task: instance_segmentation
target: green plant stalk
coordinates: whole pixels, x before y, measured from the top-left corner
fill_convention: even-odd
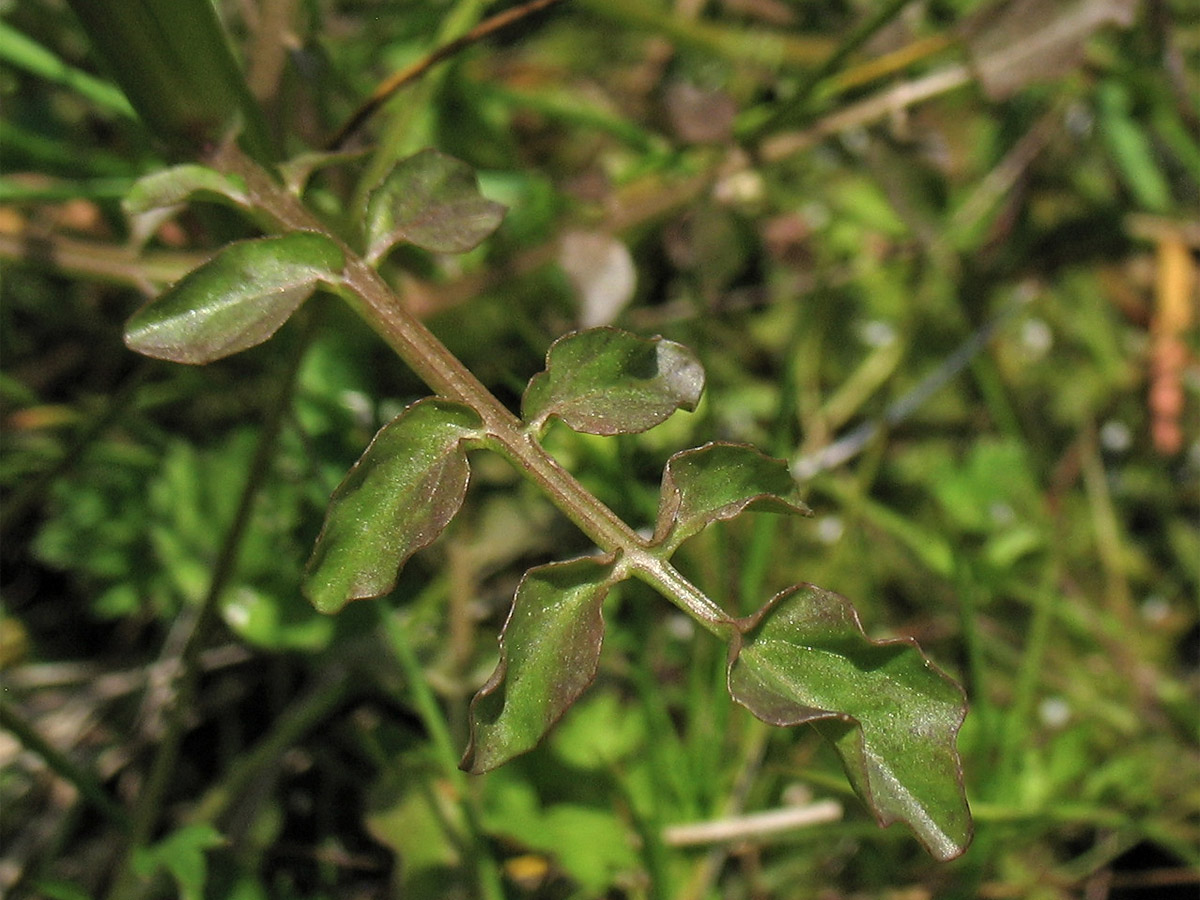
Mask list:
[[[146,125],[180,154],[192,157],[197,149],[218,144],[238,130],[245,150],[262,163],[271,163],[276,155],[262,112],[250,94],[211,0],[69,0],[69,4],[82,23],[93,47]]]
[[[77,240],[55,233],[36,243],[24,235],[0,233],[0,263],[15,262],[65,275],[136,287],[152,284],[166,285],[176,281],[205,261],[205,254],[186,251],[153,250],[137,256],[131,248],[92,241]]]
[[[393,611],[382,601],[376,601],[376,609],[384,631],[407,679],[417,712],[428,731],[437,761],[458,795],[469,832],[470,853],[475,865],[481,893],[485,900],[504,900],[504,890],[494,859],[481,844],[483,830],[475,804],[472,800],[466,774],[458,767],[458,756],[443,712],[426,679],[425,671],[409,641],[404,628]]]
[[[133,405],[151,366],[143,361],[131,373],[112,396],[104,408],[80,428],[69,446],[57,460],[50,461],[43,471],[22,482],[6,501],[4,521],[0,526],[0,538],[8,538],[19,528],[24,527],[30,513],[51,484],[78,461],[93,443]]]
[[[232,523],[226,534],[213,569],[212,579],[180,656],[182,669],[174,696],[168,707],[166,734],[160,743],[145,784],[133,812],[130,837],[107,895],[110,900],[127,900],[141,895],[142,886],[132,866],[133,851],[148,843],[158,822],[186,729],[186,712],[192,708],[199,678],[199,655],[219,615],[218,602],[235,573],[243,537],[249,525],[255,501],[275,454],[277,443],[306,349],[314,336],[316,317],[309,315],[301,342],[280,384],[279,394],[268,405],[266,418]]]
[[[486,446],[502,455],[544,491],[554,504],[606,553],[618,554],[621,575],[632,575],[653,586],[712,633],[724,638],[730,625],[726,614],[668,563],[611,510],[598,500],[540,446],[535,435],[476,378],[402,302],[377,272],[350,247],[315,218],[296,197],[286,191],[239,150],[230,146],[213,157],[215,165],[243,178],[251,203],[271,216],[282,229],[319,232],[338,244],[346,258],[341,294],[437,395],[469,405],[481,418],[487,433]]]
[[[805,317],[797,315],[792,317],[782,355],[783,368],[768,452],[780,458],[786,458],[794,451],[796,444],[795,434],[799,397],[800,360],[804,358],[802,343],[807,322]],[[754,521],[752,536],[746,552],[738,582],[743,608],[746,602],[761,602],[768,570],[773,559],[780,522],[774,516],[760,516]]]
[[[687,18],[674,12],[660,9],[657,5],[633,0],[583,0],[583,7],[593,14],[628,26],[657,32],[682,45],[693,47],[730,61],[755,64],[772,68],[792,68],[814,64],[832,52],[836,45],[831,39],[764,29],[736,29],[706,21]]]
[[[0,177],[0,203],[57,203],[79,198],[94,200],[116,200],[125,196],[133,182],[131,178],[113,177],[103,177],[77,180],[57,179],[48,183],[30,184],[21,180]]]
[[[1042,580],[1034,598],[1034,607],[1012,700],[1003,724],[997,770],[999,777],[992,796],[1010,797],[1007,787],[1014,784],[1019,760],[1019,752],[1025,737],[1031,729],[1038,689],[1049,647],[1058,596],[1054,589],[1058,579],[1057,563],[1050,561],[1045,564]]]
[[[637,790],[625,772],[616,770],[611,780],[622,801],[633,828],[640,840],[639,852],[648,876],[645,891],[646,900],[666,900],[673,895],[670,862],[662,836],[663,823],[657,815],[641,813],[637,803]]]
[[[595,130],[611,135],[642,153],[666,155],[668,145],[661,137],[624,118],[612,114],[597,105],[582,102],[554,89],[535,92],[514,90],[487,80],[481,80],[471,84],[472,92],[488,99],[493,99],[515,109],[535,111],[552,121],[558,121],[587,130]]]
[[[139,171],[137,158],[121,156],[111,152],[90,148],[86,154],[80,154],[78,150],[57,140],[11,122],[0,120],[0,150],[6,157],[6,168],[16,171],[18,160],[37,169],[69,173],[74,176],[107,176],[112,177],[127,176]]]
[[[984,650],[984,639],[980,625],[979,610],[986,607],[985,592],[971,565],[964,560],[957,558],[954,571],[956,595],[959,599],[959,618],[966,652],[965,685],[968,695],[972,700],[972,715],[976,717],[979,729],[989,743],[990,750],[996,733],[993,724],[997,717],[997,712],[991,700],[990,670]]]
[[[413,142],[418,139],[413,125],[421,111],[429,109],[428,100],[447,75],[443,68],[428,74],[414,89],[418,93],[415,98],[410,96],[402,105],[393,97],[387,108],[389,112],[376,147],[370,158],[356,187],[355,204],[361,209],[368,192],[378,185],[397,160],[419,149]],[[486,7],[484,0],[458,0],[444,18],[435,40],[435,46],[444,45],[465,34],[479,21]]]
[[[83,798],[123,831],[130,831],[131,821],[123,808],[89,771],[77,765],[67,756],[59,751],[48,742],[6,702],[0,697],[0,726],[14,735],[23,745],[36,754],[56,773],[75,787]]]
[[[648,738],[646,756],[654,781],[658,785],[653,808],[654,818],[660,825],[666,822],[663,812],[668,806],[668,797],[680,808],[671,811],[683,817],[698,818],[702,813],[696,802],[686,767],[678,763],[685,757],[684,747],[657,677],[651,670],[647,655],[641,655],[630,671],[635,693],[646,716]],[[644,621],[645,613],[639,613],[639,619]]]
[[[136,114],[125,96],[111,84],[67,64],[54,53],[5,23],[0,21],[0,60],[78,93],[82,97],[102,110],[133,119]]]
[[[767,745],[773,728],[758,718],[750,717],[744,721],[736,770],[737,778],[729,788],[719,808],[712,810],[710,816],[720,818],[735,816],[743,812],[754,781],[760,775]],[[719,844],[711,849],[696,862],[684,887],[677,895],[682,900],[701,900],[712,895],[713,888],[721,872],[735,848],[730,844]]]
[[[205,794],[189,818],[189,822],[215,822],[270,769],[277,764],[280,756],[356,691],[349,673],[340,669],[326,671],[312,688],[292,702],[274,722],[270,731],[250,750],[239,757],[224,780]]]
[[[779,107],[764,121],[748,129],[739,136],[745,139],[754,139],[780,128],[795,124],[803,118],[815,90],[821,83],[834,74],[847,58],[886,25],[908,4],[909,0],[889,0],[860,23],[823,62],[806,74],[790,99]]]

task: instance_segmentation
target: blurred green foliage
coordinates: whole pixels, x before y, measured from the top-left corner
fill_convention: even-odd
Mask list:
[[[555,254],[568,229],[615,233],[635,260],[639,283],[617,324],[693,346],[710,376],[700,409],[644,436],[603,439],[552,428],[547,445],[589,488],[636,527],[652,526],[660,469],[672,450],[712,439],[756,442],[802,467],[863,423],[882,423],[857,454],[805,481],[815,520],[725,522],[684,545],[676,561],[713,598],[745,612],[795,581],[815,582],[854,599],[871,636],[915,635],[939,665],[966,683],[973,708],[960,738],[978,837],[964,858],[938,867],[899,829],[879,831],[849,795],[835,756],[805,730],[771,732],[727,701],[721,650],[637,584],[612,592],[599,682],[537,751],[462,788],[450,776],[393,627],[403,634],[454,748],[465,745],[466,700],[495,664],[495,636],[522,570],[587,543],[506,469],[477,461],[469,500],[445,541],[419,554],[380,609],[318,617],[297,588],[329,494],[374,431],[425,390],[356,320],[329,304],[308,343],[292,325],[270,344],[198,371],[137,362],[121,344],[121,324],[141,303],[148,267],[243,236],[222,209],[197,207],[157,234],[142,263],[123,249],[122,186],[164,164],[159,150],[110,94],[77,24],[58,2],[5,4],[6,27],[44,47],[64,75],[30,65],[10,40],[0,55],[0,183],[3,638],[5,705],[128,804],[145,781],[162,706],[154,665],[178,659],[181,629],[208,591],[289,362],[304,353],[227,585],[157,835],[144,860],[152,897],[475,897],[483,857],[509,897],[982,897],[1169,896],[1155,876],[1193,893],[1199,857],[1200,425],[1196,328],[1182,333],[1182,449],[1156,447],[1149,403],[1164,294],[1156,243],[1183,239],[1195,263],[1199,173],[1200,20],[1188,2],[1146,3],[1128,27],[1111,24],[1081,38],[1082,56],[995,97],[968,75],[954,88],[856,120],[860,103],[960,65],[986,3],[940,2],[905,10],[806,96],[795,93],[870,4],[714,4],[696,21],[657,2],[644,17],[624,5],[567,4],[467,51],[388,103],[366,134],[381,156],[433,145],[480,168],[484,193],[512,210],[494,240],[461,259],[397,252],[385,268],[450,347],[511,407],[552,340],[574,326],[578,308]],[[359,4],[306,0],[273,39],[255,30],[271,3],[222,6],[243,57],[286,34],[286,64],[259,97],[287,155],[319,147],[384,76],[429,52],[450,19],[481,14],[475,3]],[[96,817],[38,753],[8,740],[0,750],[0,889],[13,897],[96,897],[110,877],[121,826]],[[843,800],[844,820],[711,848],[669,846],[666,826],[780,807],[798,794]],[[720,115],[722,97],[742,116],[791,110],[806,142],[786,155],[694,130]],[[316,174],[308,199],[336,217],[351,186],[336,167]],[[835,82],[898,50],[911,57],[875,80]],[[817,40],[812,56],[791,45],[745,44],[762,30]],[[698,114],[670,90],[681,83],[702,90]],[[957,364],[955,351],[976,335],[981,348]],[[908,403],[939,372],[944,386]]]

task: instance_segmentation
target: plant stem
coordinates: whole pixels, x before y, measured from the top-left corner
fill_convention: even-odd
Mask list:
[[[274,722],[266,735],[237,759],[224,780],[205,794],[190,816],[190,821],[216,823],[231,807],[252,790],[259,779],[274,777],[272,770],[279,770],[278,762],[285,752],[299,741],[357,690],[349,672],[338,666],[321,673],[312,687],[293,701]]]
[[[619,553],[628,572],[655,587],[713,634],[723,635],[730,623],[727,615],[668,563],[649,551],[647,543],[545,451],[519,418],[509,411],[403,303],[382,278],[354,250],[322,224],[305,207],[234,146],[219,152],[213,163],[243,178],[252,202],[273,217],[283,229],[317,231],[338,243],[346,258],[343,279],[344,296],[356,310],[436,394],[471,407],[482,418],[489,448],[504,455],[516,468],[541,487],[555,505],[605,553]]]
[[[151,366],[148,362],[142,360],[109,399],[104,409],[82,426],[70,445],[59,458],[51,463],[41,472],[30,477],[14,490],[10,498],[6,500],[4,520],[0,527],[0,538],[7,538],[21,528],[27,528],[31,512],[42,497],[46,497],[49,486],[65,472],[72,468],[100,436],[132,406]]]
[[[94,50],[101,57],[146,125],[184,155],[225,139],[233,129],[240,127],[240,140],[256,158],[267,163],[275,158],[275,151],[261,111],[250,94],[211,0],[123,0],[117,4],[100,0],[68,0],[71,7],[84,26]]]
[[[112,85],[66,63],[57,55],[6,23],[0,22],[0,59],[13,66],[22,69],[77,93],[104,112],[135,119],[136,114],[123,93]]]
[[[306,349],[314,333],[314,317],[309,316],[304,338],[283,378],[278,395],[268,404],[266,418],[232,523],[224,538],[208,590],[180,655],[181,669],[175,693],[168,706],[166,731],[160,743],[145,784],[133,812],[130,838],[108,893],[109,900],[126,900],[139,895],[138,879],[131,864],[134,850],[148,842],[157,825],[187,728],[186,715],[193,709],[200,673],[199,659],[202,648],[219,616],[218,603],[227,585],[234,576],[243,536],[249,524],[255,501],[275,453],[276,445]]]
[[[38,755],[54,772],[73,785],[86,800],[122,830],[130,831],[131,823],[124,809],[89,771],[75,764],[71,759],[48,742],[6,702],[0,697],[0,726],[11,733],[27,748]]]
[[[482,844],[483,830],[466,775],[458,766],[458,757],[445,716],[426,679],[425,671],[409,640],[404,627],[394,612],[381,601],[377,601],[376,608],[382,625],[392,648],[405,674],[418,715],[428,732],[435,756],[446,778],[457,793],[469,832],[471,856],[475,863],[481,896],[486,900],[504,900],[504,891],[494,859]]]
[[[824,80],[833,75],[846,59],[896,16],[910,0],[890,0],[861,22],[825,60],[805,75],[791,98],[785,103],[779,104],[770,118],[742,137],[752,139],[784,126],[792,124],[803,116],[815,90]]]
[[[18,262],[60,274],[125,285],[137,286],[173,283],[203,263],[206,257],[202,254],[189,251],[151,250],[139,255],[127,247],[93,241],[73,239],[57,233],[44,235],[29,229],[15,234],[0,233],[0,263]]]
[[[562,0],[528,0],[519,7],[507,9],[494,15],[465,33],[442,44],[421,59],[390,76],[375,89],[370,96],[349,118],[326,144],[326,149],[330,151],[341,149],[348,141],[387,100],[403,87],[419,78],[432,67],[470,46],[530,15],[541,11]]]
[[[1015,784],[1020,752],[1024,738],[1037,726],[1033,720],[1038,691],[1044,672],[1058,597],[1055,586],[1059,579],[1056,563],[1049,561],[1044,564],[1041,582],[1033,599],[1034,605],[1031,620],[1027,627],[1025,643],[1011,701],[1001,730],[997,766],[997,790],[992,793],[1006,801],[1013,799],[1015,792],[1011,786]]]
[[[445,76],[445,70],[432,71],[412,92],[408,104],[387,104],[387,115],[383,119],[378,139],[359,180],[354,195],[354,203],[360,206],[367,193],[382,180],[395,162],[420,148],[424,142],[423,135],[428,124],[422,117],[428,116],[432,107],[431,100]],[[485,0],[454,0],[445,11],[434,41],[439,45],[452,41],[468,33],[477,23],[487,5]]]
[[[732,62],[756,64],[772,69],[801,67],[811,65],[828,56],[837,47],[830,38],[759,28],[740,29],[709,21],[692,19],[639,0],[582,0],[582,6],[591,13],[627,27],[648,30],[665,36],[678,45],[694,48]]]

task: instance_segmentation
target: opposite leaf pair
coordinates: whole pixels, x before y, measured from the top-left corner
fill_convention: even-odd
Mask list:
[[[842,757],[852,782],[883,824],[906,820],[939,859],[958,855],[970,835],[953,740],[963,717],[962,693],[907,640],[878,644],[867,640],[853,610],[843,598],[807,584],[782,592],[756,615],[738,620],[718,612],[704,622],[730,639],[728,683],[731,696],[763,720],[782,726],[813,722]],[[471,706],[471,739],[461,765],[472,772],[485,772],[534,747],[596,677],[603,637],[602,605],[611,587],[632,575],[656,582],[677,547],[709,525],[754,510],[809,515],[786,465],[747,446],[716,443],[675,454],[666,465],[654,535],[634,548],[533,568],[521,580],[502,635],[498,666]],[[333,611],[349,600],[390,592],[402,561],[432,540],[459,508],[467,486],[467,449],[490,446],[488,431],[467,406],[429,398],[415,404],[382,430],[335,494],[309,570],[306,590],[318,608]],[[545,370],[531,380],[522,404],[528,434],[537,435],[551,415],[588,434],[616,434],[647,430],[680,408],[693,408],[703,384],[703,369],[686,348],[661,339],[646,340],[613,328],[569,334],[552,345]]]
[[[649,583],[708,630],[729,641],[728,686],[733,697],[765,721],[783,725],[812,722],[840,753],[851,781],[882,824],[905,820],[935,856],[949,859],[965,850],[971,830],[954,740],[965,713],[961,690],[926,660],[913,641],[871,642],[844,598],[805,584],[783,591],[751,618],[733,619],[675,570],[669,560],[682,543],[711,524],[753,510],[808,515],[787,465],[742,445],[712,444],[675,454],[666,465],[654,533],[643,539],[592,496],[544,452],[538,439],[552,416],[578,431],[606,435],[641,432],[662,422],[677,409],[694,409],[704,386],[703,368],[682,345],[607,328],[568,335],[551,345],[545,370],[530,381],[519,420],[512,415],[411,315],[372,270],[399,240],[444,253],[469,249],[496,227],[503,209],[479,196],[469,169],[430,150],[398,164],[368,197],[361,232],[350,244],[324,227],[298,200],[312,168],[343,157],[298,161],[287,169],[284,187],[238,155],[229,158],[229,173],[188,165],[147,179],[126,204],[145,229],[195,195],[234,204],[279,236],[232,243],[129,320],[127,344],[149,356],[203,364],[268,339],[314,290],[323,286],[351,301],[425,380],[446,396],[420,400],[383,428],[334,494],[303,587],[317,609],[332,613],[350,601],[389,594],[404,561],[439,535],[462,505],[469,477],[469,450],[498,451],[535,482],[598,544],[598,555],[534,568],[522,580],[502,636],[499,664],[472,704],[472,732],[463,767],[483,772],[533,747],[595,677],[603,635],[601,607],[611,586],[631,576]]]
[[[415,403],[382,428],[333,496],[309,568],[304,591],[319,610],[332,613],[351,600],[382,596],[394,587],[398,568],[415,552],[430,543],[458,511],[468,483],[467,451],[484,448],[500,449],[500,435],[489,432],[482,419],[469,406],[441,398],[429,398]],[[610,435],[643,431],[665,420],[675,409],[693,409],[703,387],[703,371],[695,357],[683,346],[657,338],[649,340],[616,329],[604,328],[567,335],[550,347],[546,370],[533,378],[524,396],[523,411],[529,440],[534,440],[550,417],[558,417],[579,432]]]
[[[319,286],[334,290],[343,287],[348,248],[330,236],[313,231],[285,231],[282,235],[231,243],[130,319],[126,331],[126,345],[143,355],[189,364],[205,364],[267,341]],[[397,243],[408,243],[436,253],[460,253],[476,246],[499,226],[505,207],[480,196],[472,171],[459,161],[429,149],[400,162],[368,196],[360,241],[363,259],[375,266]],[[269,229],[282,223],[272,222],[241,177],[189,163],[140,179],[124,203],[134,245],[141,246],[165,220],[177,214],[188,200],[207,200],[233,206]],[[298,196],[312,171],[321,166],[345,161],[346,154],[318,154],[302,158],[284,172],[290,191]]]

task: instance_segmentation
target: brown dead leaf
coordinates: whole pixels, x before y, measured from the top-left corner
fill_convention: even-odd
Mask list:
[[[737,110],[734,101],[724,92],[704,89],[685,81],[675,81],[668,86],[665,93],[665,104],[672,128],[681,139],[690,143],[718,143],[730,139]]]
[[[1139,0],[1004,0],[982,12],[967,25],[965,38],[973,65],[986,93],[993,100],[1004,100],[1032,82],[1054,79],[1077,66],[1082,57],[1085,41],[1094,32],[1105,25],[1131,26],[1137,11]]]

